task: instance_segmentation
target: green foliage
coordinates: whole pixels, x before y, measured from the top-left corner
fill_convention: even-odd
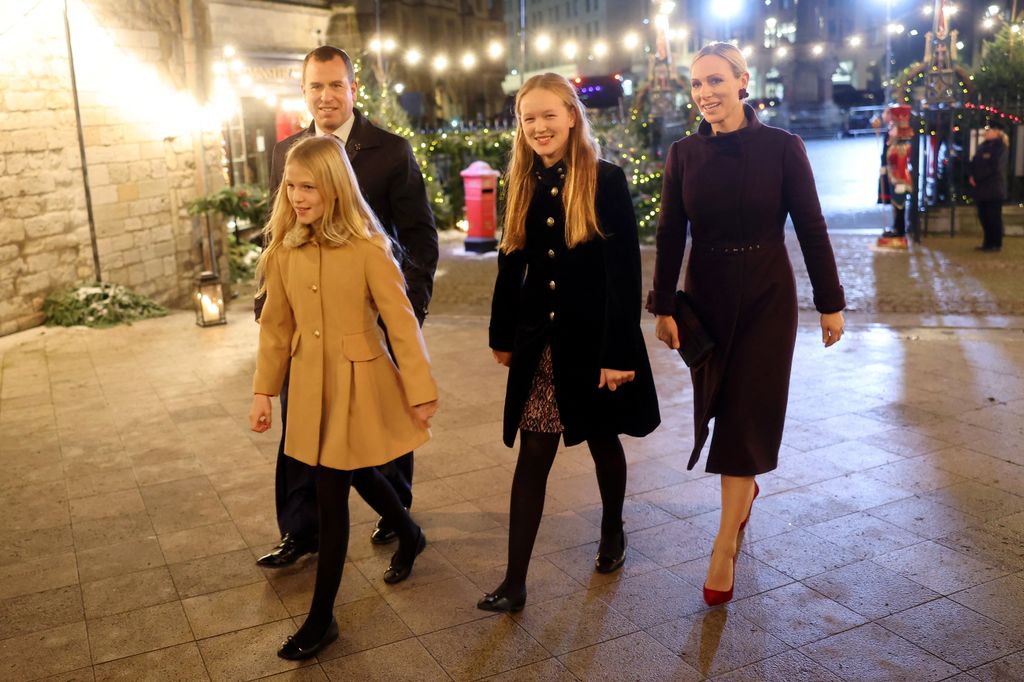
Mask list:
[[[651,242],[656,228],[661,199],[663,162],[649,153],[649,137],[648,126],[637,123],[646,119],[636,110],[632,110],[627,122],[595,122],[593,127],[595,136],[603,151],[602,156],[622,167],[629,183],[641,241]]]
[[[229,265],[232,282],[248,282],[254,280],[256,265],[262,250],[259,246],[245,242],[230,245],[229,251]]]
[[[1019,33],[1012,33],[1009,23],[1004,25],[991,41],[986,41],[978,68],[975,72],[975,84],[983,102],[1005,108],[1008,104],[1016,102],[1020,92],[1021,83],[1024,83],[1024,37]]]
[[[165,316],[168,310],[145,297],[135,293],[120,285],[108,283],[91,283],[54,292],[48,295],[43,305],[46,325],[53,326],[70,326],[83,325],[91,327],[107,327],[137,320]]]
[[[464,187],[460,172],[476,160],[484,161],[497,171],[504,173],[512,149],[514,130],[485,129],[470,131],[456,131],[425,134],[412,129],[407,115],[393,90],[382,88],[373,77],[362,80],[356,105],[374,123],[408,139],[424,177],[428,196],[438,229],[451,228],[464,217]],[[623,167],[628,180],[642,240],[650,241],[653,237],[660,203],[663,161],[647,154],[651,143],[651,122],[647,113],[634,108],[625,122],[610,122],[594,121],[594,134],[602,148],[603,157]]]
[[[433,186],[435,190],[429,195],[433,206],[447,210],[448,220],[443,226],[439,221],[439,227],[451,227],[464,217],[465,196],[463,179],[459,173],[475,161],[483,161],[500,173],[504,173],[511,151],[514,132],[510,130],[485,130],[444,132],[421,136],[419,143],[419,152],[426,160],[426,164],[421,164],[429,188]]]
[[[218,212],[226,217],[247,220],[254,225],[261,225],[267,212],[268,200],[268,194],[266,190],[251,186],[239,186],[235,187],[225,187],[208,195],[197,198],[188,204],[189,214],[194,215],[210,211]]]

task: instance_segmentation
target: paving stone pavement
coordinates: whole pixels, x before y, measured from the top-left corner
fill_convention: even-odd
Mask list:
[[[664,424],[647,439],[624,439],[630,467],[625,520],[631,543],[625,570],[609,577],[591,571],[600,524],[599,494],[588,452],[578,447],[561,452],[552,471],[545,517],[530,574],[528,607],[513,617],[477,611],[474,601],[501,578],[507,532],[509,491],[515,456],[499,442],[505,374],[486,349],[485,316],[433,314],[425,331],[442,394],[432,442],[417,453],[414,515],[431,541],[408,582],[392,587],[380,579],[392,550],[367,542],[375,515],[354,495],[350,556],[335,609],[343,634],[316,659],[300,665],[276,658],[276,645],[300,623],[310,598],[315,558],[278,571],[257,568],[253,560],[275,543],[274,462],[279,431],[251,434],[246,425],[257,330],[241,300],[229,310],[230,325],[199,330],[189,312],[109,330],[36,329],[0,339],[0,669],[0,680],[138,680],[574,680],[1024,680],[1024,337],[1020,328],[984,328],[991,318],[964,317],[974,328],[891,326],[863,317],[834,349],[823,350],[812,315],[801,324],[780,469],[764,476],[739,558],[734,602],[707,610],[700,595],[719,507],[718,478],[684,468],[691,442],[692,391],[677,355],[656,346],[650,321],[644,323],[662,406]],[[448,275],[460,268],[449,257],[438,280],[443,297]]]
[[[832,232],[831,237],[850,313],[857,315],[901,314],[922,316],[913,323],[929,325],[949,323],[944,317],[954,315],[1024,316],[1024,238],[1006,238],[1002,252],[997,254],[974,252],[981,237],[964,235],[954,237],[934,235],[904,252],[880,251],[872,247],[880,230],[872,229]],[[450,233],[444,236],[444,248],[431,308],[432,314],[488,314],[495,270],[494,255],[482,257],[463,253],[461,236]],[[795,233],[790,230],[786,237],[797,280],[801,309],[813,310],[811,293]],[[655,249],[646,245],[642,250],[645,286],[652,281]]]

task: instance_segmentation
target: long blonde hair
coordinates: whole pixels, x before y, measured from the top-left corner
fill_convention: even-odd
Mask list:
[[[286,183],[278,188],[271,215],[263,231],[265,248],[257,264],[257,278],[261,283],[258,295],[265,291],[265,277],[267,264],[274,254],[286,244],[286,236],[297,231],[302,241],[311,239],[328,246],[343,246],[355,239],[371,240],[390,252],[390,240],[360,192],[353,170],[340,140],[330,135],[304,139],[290,148],[284,165],[299,164],[313,176],[315,187],[324,203],[324,215],[315,223],[307,227],[299,223],[288,195]]]
[[[508,253],[524,248],[526,241],[525,217],[537,183],[534,173],[535,154],[526,140],[521,119],[521,101],[526,94],[535,89],[542,89],[556,94],[575,117],[575,125],[570,129],[565,160],[567,171],[562,199],[565,210],[565,241],[569,248],[598,236],[603,236],[597,220],[595,204],[598,161],[597,145],[593,137],[585,109],[574,87],[566,78],[552,72],[530,77],[516,95],[515,109],[519,123],[514,138],[512,155],[505,178],[506,194],[505,220],[501,246],[503,252]]]

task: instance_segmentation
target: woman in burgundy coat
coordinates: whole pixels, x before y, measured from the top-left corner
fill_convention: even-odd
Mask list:
[[[696,311],[717,345],[709,361],[691,373],[694,390],[695,440],[688,467],[693,468],[708,437],[710,419],[716,420],[706,470],[721,475],[722,512],[704,589],[705,600],[710,606],[731,600],[739,537],[758,491],[754,477],[775,469],[783,431],[797,324],[795,279],[784,242],[785,217],[791,215],[814,291],[814,303],[821,316],[823,343],[831,347],[843,334],[845,300],[807,156],[799,136],[760,124],[752,108],[742,103],[749,77],[741,52],[731,45],[717,42],[700,50],[691,67],[692,96],[704,116],[696,134],[672,143],[666,163],[653,290],[648,297],[648,309],[657,315],[656,335],[671,348],[679,347],[679,332],[671,315],[689,226],[692,242],[684,286]]]

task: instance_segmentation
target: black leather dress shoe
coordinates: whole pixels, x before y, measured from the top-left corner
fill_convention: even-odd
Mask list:
[[[411,573],[416,557],[426,548],[426,538],[421,529],[418,529],[418,535],[416,552],[412,560],[407,564],[402,564],[397,561],[397,553],[393,556],[390,564],[383,577],[385,583],[394,584],[404,581]]]
[[[338,638],[339,634],[338,624],[333,617],[325,634],[319,641],[305,648],[300,647],[295,641],[293,637],[289,635],[276,654],[281,658],[289,660],[301,660],[309,658],[313,656],[319,651]]]
[[[595,570],[600,573],[604,574],[611,573],[621,568],[625,560],[627,541],[625,530],[621,531],[620,540],[607,543],[601,542],[598,553],[595,559]],[[605,550],[600,548],[605,545]]]
[[[526,602],[526,592],[525,589],[521,595],[510,597],[493,593],[488,594],[478,601],[477,608],[481,610],[506,613],[521,611],[524,607]]]
[[[269,553],[259,558],[256,563],[261,566],[277,568],[291,565],[303,555],[316,552],[318,544],[316,540],[303,540],[286,533],[282,538],[279,544]]]
[[[388,527],[384,524],[384,520],[381,516],[378,520],[370,537],[372,544],[379,545],[389,544],[397,540],[398,536],[396,531]]]

